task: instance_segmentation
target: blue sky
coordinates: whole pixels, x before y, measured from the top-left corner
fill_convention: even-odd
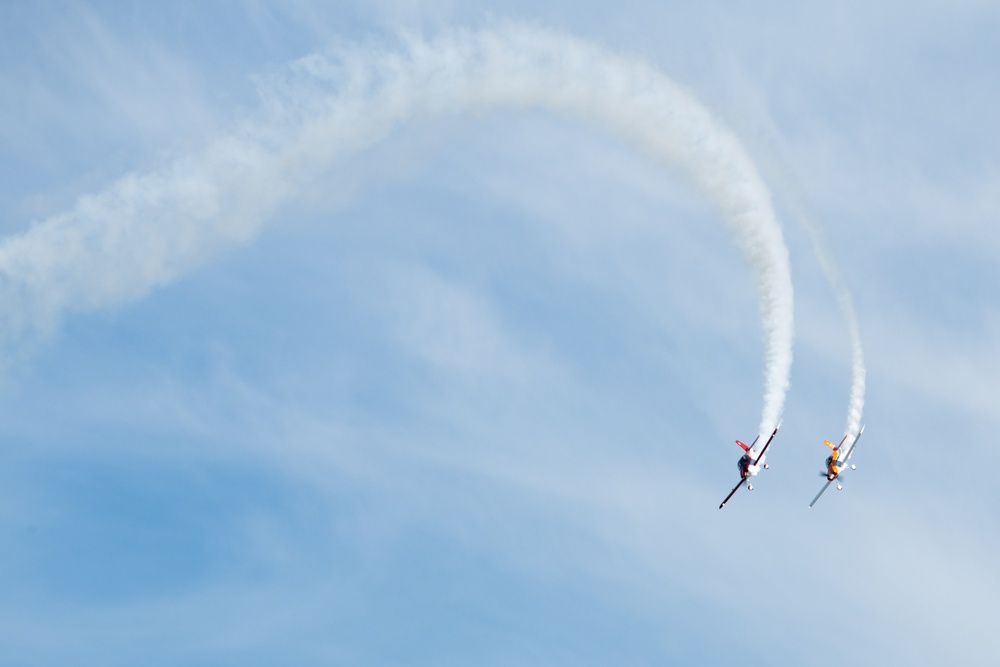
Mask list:
[[[649,62],[698,98],[740,136],[771,190],[791,257],[796,319],[795,357],[782,429],[755,489],[716,509],[736,477],[734,438],[753,438],[761,411],[762,330],[749,269],[715,210],[678,170],[653,162],[601,128],[539,111],[478,113],[409,122],[364,150],[325,165],[298,192],[262,214],[261,229],[243,242],[196,244],[184,271],[98,306],[70,301],[55,315],[5,289],[0,427],[0,665],[434,664],[886,664],[991,664],[1000,585],[994,565],[1000,509],[993,479],[1000,366],[996,216],[1000,199],[997,67],[1000,12],[989,3],[839,3],[826,8],[754,3],[622,3],[606,10],[569,3],[399,2],[353,3],[152,3],[2,4],[0,10],[0,229],[8,243],[129,175],[155,173],[270,113],[258,92],[286,78],[290,62],[346,43],[393,44],[400,29],[428,36],[503,19],[528,21]],[[855,299],[868,366],[865,436],[845,488],[809,509],[828,440],[842,435],[851,381],[847,331],[806,234],[790,212],[797,203],[819,221]],[[130,263],[153,267],[152,246],[138,238]],[[119,269],[98,264],[86,274],[96,285]],[[37,322],[26,329],[16,313],[38,307]]]

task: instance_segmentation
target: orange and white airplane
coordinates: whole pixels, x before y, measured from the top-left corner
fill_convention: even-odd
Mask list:
[[[751,475],[756,476],[762,467],[767,470],[768,466],[764,461],[765,452],[780,428],[780,424],[774,430],[759,452],[754,448],[761,435],[759,435],[749,446],[736,439],[736,444],[745,451],[743,455],[738,461],[738,466],[741,478],[737,485],[733,488],[720,505],[721,510],[740,487],[746,484],[749,490],[753,490],[753,486],[749,479]]]
[[[826,471],[819,474],[827,478],[826,483],[809,505],[810,509],[817,502],[820,497],[834,481],[839,479],[848,466],[848,459],[853,455],[857,442],[864,430],[864,425],[846,448],[845,444],[850,438],[850,434],[846,434],[839,445],[835,446],[825,439],[824,444],[833,451],[826,461]],[[837,487],[840,491],[843,487],[841,482],[837,480]],[[856,469],[855,464],[850,464],[850,469]]]

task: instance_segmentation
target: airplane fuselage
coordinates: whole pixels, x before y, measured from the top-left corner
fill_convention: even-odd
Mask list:
[[[744,452],[737,463],[740,474],[740,481],[729,493],[719,506],[721,510],[739,488],[745,484],[750,491],[754,486],[748,481],[751,475],[756,476],[762,468],[768,467],[764,460],[764,454],[778,431],[778,427],[775,428],[759,453],[755,453],[754,447],[761,436],[756,437],[751,445],[747,445],[736,439],[736,443]]]
[[[834,453],[826,459],[827,467],[827,479],[831,481],[837,478],[840,473],[839,450],[834,450]]]
[[[753,462],[754,458],[751,454],[751,452],[747,452],[738,460],[738,467],[740,471],[741,478],[746,478],[751,475],[756,476],[762,467],[766,467],[763,463],[763,458],[759,459],[756,465]]]
[[[851,437],[850,433],[846,434],[839,444],[835,446],[829,440],[823,440],[824,444],[831,450],[831,455],[825,460],[826,468],[825,472],[820,472],[820,476],[825,476],[827,481],[810,503],[808,507],[812,508],[829,486],[837,479],[836,488],[841,491],[843,485],[839,478],[843,471],[849,468],[852,470],[857,469],[855,465],[849,463],[849,459],[853,456],[856,445],[865,429],[863,425],[850,443],[847,442]]]

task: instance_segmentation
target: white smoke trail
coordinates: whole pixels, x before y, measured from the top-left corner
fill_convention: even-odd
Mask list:
[[[827,249],[821,225],[805,211],[794,198],[790,197],[788,203],[791,214],[799,222],[810,238],[819,264],[834,294],[846,325],[851,346],[852,376],[845,433],[853,436],[859,432],[863,412],[865,393],[866,371],[858,321],[852,297],[836,262]]]
[[[759,296],[765,343],[765,386],[760,433],[770,432],[780,417],[789,380],[793,331],[791,281],[788,254],[766,187],[738,139],[716,121],[693,97],[646,63],[609,52],[581,40],[522,24],[504,23],[479,31],[457,31],[431,41],[407,37],[396,51],[349,46],[332,56],[314,55],[292,64],[291,75],[271,80],[265,94],[265,120],[249,123],[198,153],[150,173],[125,177],[104,192],[80,200],[70,212],[46,220],[0,245],[0,304],[6,323],[1,332],[9,337],[54,326],[65,311],[85,311],[139,297],[155,286],[166,284],[227,246],[252,240],[277,205],[295,196],[333,161],[363,150],[406,121],[498,109],[544,109],[605,127],[652,158],[682,167],[699,189],[715,203],[751,267]]]

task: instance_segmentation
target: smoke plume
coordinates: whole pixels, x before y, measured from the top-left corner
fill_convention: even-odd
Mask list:
[[[47,219],[0,244],[0,300],[7,339],[53,328],[67,312],[83,312],[133,299],[203,263],[227,247],[253,240],[278,205],[295,197],[330,164],[365,149],[405,123],[444,116],[499,110],[540,109],[602,127],[653,159],[682,168],[697,188],[715,204],[750,266],[759,299],[765,346],[765,378],[760,433],[768,433],[780,419],[789,380],[793,339],[792,290],[788,255],[768,190],[742,144],[690,94],[645,62],[610,52],[576,38],[517,23],[501,23],[479,31],[454,31],[432,40],[404,36],[395,47],[349,46],[296,61],[280,76],[271,77],[262,89],[263,105],[259,115],[197,153],[178,159],[156,171],[126,176],[102,192],[80,199],[71,211]]]
[[[794,198],[789,198],[790,212],[806,231],[810,238],[819,264],[834,294],[840,311],[846,326],[851,347],[851,385],[845,430],[845,434],[854,436],[859,432],[863,413],[865,393],[866,371],[858,321],[852,297],[835,260],[828,251],[823,232],[819,222],[810,216]]]

